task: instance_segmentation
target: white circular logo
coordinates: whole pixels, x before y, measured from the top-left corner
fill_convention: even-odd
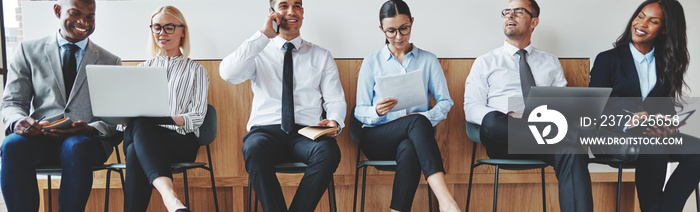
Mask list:
[[[538,144],[555,144],[560,142],[565,136],[568,130],[568,124],[565,117],[559,112],[555,110],[548,110],[547,105],[543,105],[534,109],[530,114],[528,118],[528,122],[531,123],[535,122],[538,123],[550,123],[540,133],[535,125],[528,125],[530,130],[535,138]],[[557,135],[549,139],[545,139],[545,137],[548,137],[552,130],[552,123],[556,126],[558,130]]]

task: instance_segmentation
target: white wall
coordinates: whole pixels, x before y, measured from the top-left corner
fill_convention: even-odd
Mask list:
[[[191,57],[195,59],[221,59],[234,50],[246,39],[261,28],[269,6],[267,0],[187,1],[98,1],[96,30],[91,39],[126,60],[141,60],[147,58],[146,46],[150,13],[157,7],[168,4],[179,7],[185,15],[191,30],[192,48]],[[407,0],[415,19],[412,40],[417,46],[435,53],[439,58],[474,58],[502,44],[504,39],[500,11],[507,5],[507,0]],[[597,53],[611,48],[614,41],[622,32],[640,0],[539,0],[542,10],[541,21],[533,36],[533,45],[560,57],[589,58],[593,61]],[[378,11],[383,1],[371,0],[304,0],[305,17],[302,33],[303,38],[329,49],[336,58],[362,58],[380,48],[384,41],[383,34],[378,28]],[[54,2],[23,2],[24,35],[26,39],[34,39],[55,33],[59,24],[51,9]],[[688,77],[694,96],[700,95],[700,84],[695,82],[700,76],[697,72],[700,66],[694,56],[700,55],[700,25],[689,22],[688,33],[691,62]],[[700,0],[680,0],[686,11],[686,20],[700,20],[700,14],[693,11],[700,7]]]

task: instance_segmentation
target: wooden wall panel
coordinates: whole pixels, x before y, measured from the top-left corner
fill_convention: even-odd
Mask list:
[[[209,102],[217,108],[219,124],[217,139],[211,146],[219,200],[222,211],[244,211],[247,192],[247,175],[241,153],[242,139],[246,132],[245,126],[249,118],[252,96],[250,80],[237,85],[228,84],[219,77],[218,70],[219,61],[198,61],[207,69],[210,77]],[[443,157],[448,185],[461,207],[465,207],[470,158],[473,153],[478,158],[488,158],[484,149],[480,144],[476,152],[472,152],[472,143],[466,136],[463,106],[464,84],[474,59],[440,59],[454,104],[446,119],[438,125],[436,137]],[[501,171],[499,198],[499,211],[540,211],[542,207],[541,203],[540,176],[538,170],[520,171],[505,171]],[[351,211],[357,146],[350,138],[348,132],[344,131],[337,139],[342,152],[341,163],[335,174],[336,194],[340,211]],[[380,171],[369,168],[367,180],[368,184],[366,206],[367,211],[387,211],[390,200],[393,172]],[[481,166],[475,170],[473,203],[471,207],[472,211],[491,211],[493,190],[493,167]],[[593,173],[592,177],[596,211],[614,211],[614,198],[617,178],[616,173]],[[192,200],[195,211],[214,211],[208,175],[205,171],[196,170],[189,173]],[[337,59],[337,63],[348,107],[348,114],[355,103],[355,95],[358,72],[361,65],[362,59]],[[560,59],[570,86],[588,86],[589,59]],[[636,200],[633,181],[635,173],[625,173],[623,191],[623,211],[634,211]],[[548,167],[546,176],[547,180],[547,210],[558,211],[557,181],[552,169]],[[88,208],[94,209],[103,207],[104,202],[104,173],[97,173]],[[292,198],[302,174],[278,174],[288,205]],[[123,202],[121,187],[117,175],[113,175],[110,184],[110,207],[111,211],[121,211]],[[427,211],[426,182],[422,180],[414,201],[413,211]],[[162,211],[162,202],[157,192],[153,192],[149,211]],[[328,205],[325,194],[315,211],[327,211]],[[206,151],[202,147],[196,161],[206,162]],[[182,188],[182,180],[180,175],[175,175],[175,187]],[[42,180],[39,187],[46,188],[46,181]],[[124,62],[124,65],[135,65],[139,62]],[[58,188],[59,180],[54,180],[53,187]],[[113,154],[109,162],[117,162]]]

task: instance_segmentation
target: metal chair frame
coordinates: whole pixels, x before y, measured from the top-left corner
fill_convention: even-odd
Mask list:
[[[213,172],[213,166],[211,154],[210,145],[215,139],[217,134],[217,115],[216,110],[212,105],[208,105],[207,112],[202,126],[199,127],[200,135],[197,140],[200,146],[206,146],[207,156],[208,162],[172,163],[171,166],[173,173],[183,173],[185,200],[185,206],[190,207],[189,188],[188,181],[187,170],[199,168],[209,171],[216,212],[219,212],[219,208],[218,199],[216,191],[215,178]],[[112,164],[108,166],[108,170],[118,171],[122,175],[122,170],[127,168],[125,163],[119,163],[117,164]],[[107,179],[109,180],[110,176],[110,172],[108,171]],[[122,184],[125,182],[122,176]],[[108,199],[108,192],[106,197]]]
[[[353,208],[353,212],[355,212],[357,207],[358,180],[359,176],[359,170],[363,169],[362,187],[361,202],[361,212],[364,212],[366,186],[367,168],[370,166],[377,168],[378,170],[389,171],[395,171],[397,163],[395,160],[361,160],[361,149],[359,146],[362,137],[361,133],[362,123],[354,117],[355,108],[353,108],[350,114],[350,122],[348,126],[350,131],[351,137],[358,145],[357,149],[356,166],[355,181],[354,185]],[[428,185],[428,195],[429,211],[432,212],[433,211],[431,196],[432,198],[432,189]]]
[[[308,166],[307,164],[300,162],[291,162],[289,163],[281,163],[275,165],[275,172],[284,173],[303,173]],[[329,211],[333,212],[337,212],[337,206],[336,201],[334,180],[332,176],[328,186]],[[251,211],[251,203],[250,201],[252,197],[252,191],[253,189],[252,182],[249,177],[248,184],[248,202],[246,211],[249,212]],[[257,212],[258,210],[258,201],[256,196],[253,201],[252,205],[254,205],[254,211]]]
[[[474,171],[475,168],[482,165],[490,165],[495,166],[494,188],[493,205],[493,212],[497,211],[498,187],[499,169],[515,170],[536,169],[541,169],[542,189],[542,195],[543,211],[546,212],[546,194],[544,169],[549,166],[541,160],[510,159],[484,159],[476,160],[475,156],[476,156],[477,143],[481,143],[479,132],[480,130],[480,126],[472,123],[466,122],[466,129],[468,137],[473,141],[472,155],[469,179],[468,191],[466,207],[466,211],[469,211],[471,193]]]

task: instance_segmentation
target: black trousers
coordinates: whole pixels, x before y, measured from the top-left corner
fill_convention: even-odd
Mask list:
[[[268,125],[264,126],[255,126],[245,135],[242,151],[245,162],[245,166],[257,197],[260,201],[264,211],[279,212],[287,211],[302,212],[314,211],[329,183],[333,174],[336,170],[340,161],[340,150],[334,138],[323,136],[314,141],[300,135],[295,131],[289,134],[281,130],[280,125]],[[305,162],[308,166],[293,199],[288,211],[281,188],[274,169],[274,165],[282,162]],[[300,125],[296,125],[298,130]]]
[[[588,169],[588,156],[580,148],[574,147],[561,149],[559,154],[534,154],[512,155],[508,155],[508,122],[522,122],[522,129],[527,129],[526,122],[520,119],[515,119],[501,112],[496,111],[492,111],[483,118],[481,127],[480,136],[490,158],[499,159],[539,159],[554,167],[555,173],[559,183],[559,198],[560,208],[562,212],[593,212],[593,205],[590,175]],[[526,130],[521,133],[531,133]]]
[[[124,134],[124,142],[123,147],[126,154],[126,164],[127,168],[124,189],[124,211],[133,212],[137,212],[146,211],[151,197],[152,189],[151,183],[157,178],[163,176],[172,178],[171,163],[184,162],[191,162],[195,160],[199,146],[193,132],[183,136],[174,131],[160,127],[147,119],[143,119],[139,118],[129,124]]]
[[[635,181],[638,192],[638,197],[640,204],[640,208],[642,212],[681,212],[686,202],[693,191],[700,181],[700,157],[697,153],[700,149],[700,140],[699,138],[683,134],[678,135],[683,139],[683,146],[642,146],[641,153],[648,153],[652,151],[658,153],[664,149],[670,154],[640,154],[636,161],[636,168]],[[668,161],[679,161],[679,164],[670,177],[664,189]]]
[[[397,164],[392,191],[391,209],[402,211],[410,211],[419,182],[421,170],[426,178],[431,175],[438,172],[445,172],[440,151],[434,136],[434,130],[430,121],[424,115],[410,115],[379,126],[363,128],[362,133],[362,141],[359,146],[368,158],[374,160],[396,160]]]

